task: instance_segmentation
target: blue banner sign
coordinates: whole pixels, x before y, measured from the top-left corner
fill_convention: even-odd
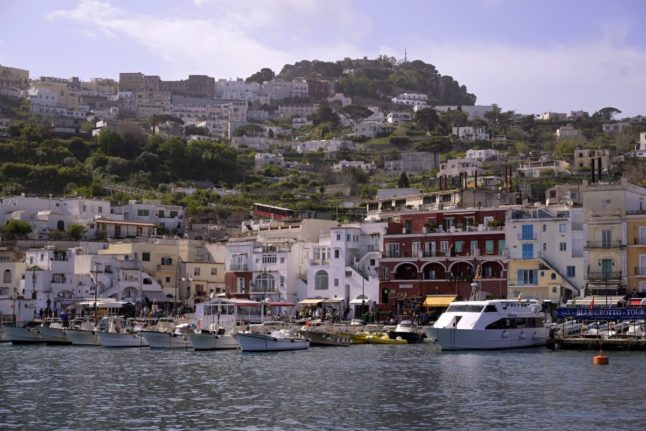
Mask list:
[[[563,307],[557,309],[557,318],[568,318],[580,320],[633,320],[646,319],[646,308],[585,308]]]

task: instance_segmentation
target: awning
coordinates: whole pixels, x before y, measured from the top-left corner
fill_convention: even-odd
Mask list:
[[[172,299],[169,299],[166,294],[162,291],[143,291],[144,294],[147,299],[153,302],[172,302]]]
[[[424,301],[423,306],[426,307],[447,307],[456,299],[456,295],[428,295]]]
[[[340,303],[344,301],[343,299],[333,298],[334,299],[320,298],[314,298],[312,299],[305,299],[298,302],[298,304],[303,305],[313,305],[321,303],[325,303],[330,304]]]
[[[296,305],[293,303],[282,301],[271,301],[267,304],[273,307],[291,307]]]
[[[620,302],[624,302],[624,296],[615,296],[596,295],[580,298],[575,298],[567,301],[567,306],[571,306],[588,307],[591,305],[598,307],[604,307],[606,303],[610,306],[616,306]]]
[[[350,301],[350,304],[353,305],[363,304],[363,303],[367,304],[371,302],[371,301],[367,296],[359,295],[358,297]]]

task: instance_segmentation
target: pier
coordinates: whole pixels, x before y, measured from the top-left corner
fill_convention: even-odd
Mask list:
[[[590,337],[580,336],[564,337],[557,336],[547,340],[547,347],[552,350],[568,349],[571,350],[598,350],[601,348],[604,350],[611,350],[642,351],[646,350],[646,339],[629,336],[608,338]]]

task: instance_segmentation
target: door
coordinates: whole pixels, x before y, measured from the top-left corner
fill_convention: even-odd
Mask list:
[[[639,266],[637,269],[637,275],[646,275],[646,255],[639,255]]]
[[[412,245],[412,256],[415,257],[420,257],[422,256],[421,249],[421,243],[419,242],[413,242]]]
[[[436,257],[436,243],[437,242],[434,241],[430,242],[430,256],[434,257],[435,255]]]
[[[640,227],[639,230],[639,245],[646,245],[646,227]]]
[[[610,279],[612,274],[612,263],[613,263],[611,259],[602,259],[601,263],[602,277],[604,279]]]

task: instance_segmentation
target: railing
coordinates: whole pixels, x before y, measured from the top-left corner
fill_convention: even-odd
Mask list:
[[[537,233],[522,233],[522,232],[517,234],[517,239],[520,240],[537,240]]]
[[[634,275],[641,276],[646,276],[646,267],[635,267],[635,270]]]
[[[589,213],[590,217],[617,217],[621,216],[622,212],[623,211],[619,208],[603,208],[599,209],[591,209]]]
[[[602,248],[606,249],[613,248],[618,248],[622,247],[621,240],[611,240],[609,241],[587,241],[586,244],[586,248]]]
[[[588,271],[588,280],[599,280],[604,281],[621,279],[621,271]]]
[[[229,270],[230,268],[230,271],[238,272],[239,271],[248,271],[248,265],[246,264],[231,264]]]

